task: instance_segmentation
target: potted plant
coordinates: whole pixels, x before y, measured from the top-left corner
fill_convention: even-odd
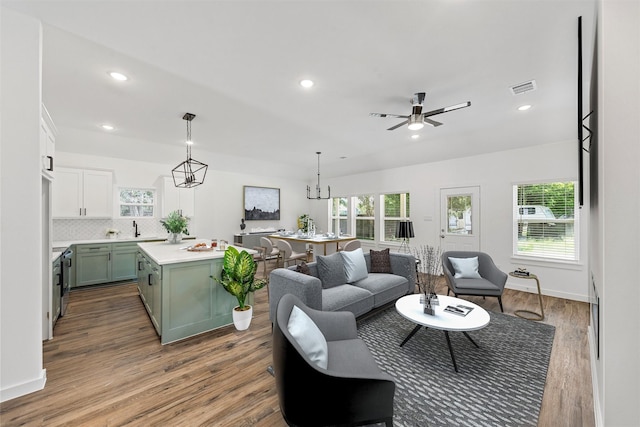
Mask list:
[[[172,211],[167,217],[166,219],[160,221],[163,226],[169,234],[169,238],[168,239],[169,243],[180,243],[182,239],[182,234],[189,235],[188,229],[187,228],[189,219],[187,217],[183,216],[177,211]]]
[[[235,247],[231,246],[225,251],[221,279],[211,276],[217,283],[221,284],[226,291],[237,299],[238,305],[233,309],[232,314],[234,324],[237,330],[244,330],[248,328],[250,324],[252,316],[252,306],[245,303],[248,294],[262,288],[266,285],[266,280],[260,279],[256,281],[255,276],[257,265],[252,256],[247,251],[243,250],[240,253]]]
[[[424,313],[433,315],[435,313],[433,306],[439,305],[438,297],[435,291],[435,287],[438,279],[441,274],[442,263],[441,258],[441,251],[439,247],[438,248],[428,245],[424,245],[415,249],[413,255],[419,262],[417,268],[418,273],[422,273],[416,277],[419,291],[422,295],[421,299],[424,304]]]

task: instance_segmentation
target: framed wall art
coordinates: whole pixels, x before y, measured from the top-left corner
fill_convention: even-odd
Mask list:
[[[273,188],[249,186],[243,186],[244,196],[243,200],[244,204],[244,216],[245,220],[280,220],[280,188]]]

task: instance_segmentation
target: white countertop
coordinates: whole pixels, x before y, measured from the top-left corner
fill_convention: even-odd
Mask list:
[[[224,251],[217,250],[209,251],[188,251],[186,248],[193,244],[193,240],[176,244],[171,244],[165,241],[161,242],[138,243],[138,245],[153,261],[160,265],[195,261],[199,261],[215,259],[222,259],[224,256]],[[251,254],[257,254],[256,250],[239,247],[235,247],[240,251],[244,250]]]
[[[54,262],[55,262],[57,258],[61,256],[63,252],[61,251],[54,251],[53,253],[52,251],[52,256],[51,261]]]

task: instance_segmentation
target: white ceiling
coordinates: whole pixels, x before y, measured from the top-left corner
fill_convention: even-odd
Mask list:
[[[593,38],[595,3],[591,0],[552,0],[293,1],[2,1],[6,6],[41,19],[44,23],[43,100],[59,129],[58,150],[177,164],[182,158],[186,133],[185,112],[193,113],[193,158],[217,158],[219,166],[241,159],[261,161],[279,174],[314,180],[319,150],[323,176],[333,176],[576,139],[577,57],[577,17],[583,16],[585,59],[587,65]],[[409,114],[412,94],[426,91],[425,111],[469,101],[471,107],[432,117],[445,125],[423,128],[415,141],[406,127],[387,131],[401,119],[368,117],[370,112]],[[533,79],[539,89],[514,97],[508,87]],[[115,82],[106,74],[114,69],[131,77],[126,83]],[[307,91],[297,84],[303,77],[315,80],[316,86]],[[118,130],[107,134],[98,125],[111,122]],[[519,113],[517,106],[531,103],[531,110]]]

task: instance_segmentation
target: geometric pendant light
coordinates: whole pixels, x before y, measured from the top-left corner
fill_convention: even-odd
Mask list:
[[[187,139],[186,143],[187,147],[187,159],[181,163],[172,170],[172,174],[175,186],[182,188],[191,188],[203,184],[208,166],[205,164],[196,160],[191,158],[191,147],[192,143],[191,134],[191,122],[196,116],[190,113],[185,113],[183,119],[187,121]]]

